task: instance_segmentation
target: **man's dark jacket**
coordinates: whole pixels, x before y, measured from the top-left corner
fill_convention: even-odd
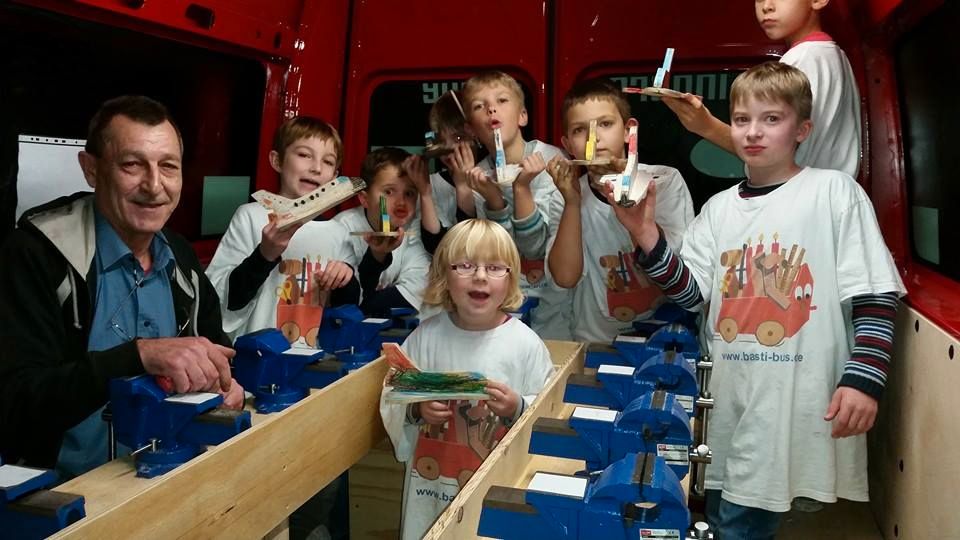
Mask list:
[[[56,462],[64,433],[108,402],[108,383],[111,378],[142,374],[144,370],[134,340],[101,352],[87,352],[96,282],[93,260],[96,245],[92,195],[80,193],[52,201],[25,214],[0,251],[0,450],[4,462],[51,468]],[[230,345],[222,329],[218,298],[189,243],[175,232],[163,229],[177,263],[170,282],[178,329],[186,324],[182,336],[204,336],[216,343]]]

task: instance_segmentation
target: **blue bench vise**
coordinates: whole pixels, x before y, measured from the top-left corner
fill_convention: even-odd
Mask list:
[[[519,308],[509,314],[518,319],[528,326],[531,326],[532,316],[532,310],[536,308],[539,304],[539,297],[524,296],[523,301]]]
[[[67,527],[85,516],[85,501],[83,496],[43,489],[57,482],[57,475],[53,471],[10,465],[0,465],[0,536],[21,539],[40,539],[45,538]]]
[[[665,390],[673,394],[690,416],[694,413],[695,397],[699,394],[696,367],[681,355],[673,351],[664,351],[649,359],[639,368],[619,365],[603,364],[598,367],[596,374],[571,374],[568,378],[563,401],[570,403],[607,407],[611,409],[622,410],[635,400],[655,390]]]
[[[477,533],[482,536],[506,539],[537,540],[585,540],[590,539],[621,540],[646,538],[641,531],[657,531],[659,538],[682,538],[690,522],[690,515],[679,480],[663,459],[652,453],[629,454],[606,468],[602,473],[588,477],[560,475],[537,472],[526,489],[492,486],[484,497]]]
[[[318,335],[319,348],[331,353],[347,366],[348,371],[362,366],[380,356],[380,332],[390,328],[393,324],[390,319],[378,318],[367,318],[355,304],[324,309],[324,311]]]
[[[594,343],[589,346],[585,358],[585,367],[595,368],[602,364],[622,365],[640,367],[650,358],[664,351],[675,351],[694,363],[700,355],[700,350],[695,333],[685,326],[678,324],[669,324],[660,328],[648,337],[620,335],[614,339],[612,346]]]
[[[219,444],[252,426],[249,411],[235,411],[215,408],[223,402],[223,397],[214,393],[196,393],[168,396],[149,374],[133,377],[110,380],[110,405],[114,432],[117,440],[133,450],[138,477],[150,478],[166,473],[203,452],[206,446]]]
[[[293,348],[278,329],[264,329],[238,338],[234,345],[236,354],[233,360],[235,378],[247,390],[254,394],[256,410],[260,413],[269,413],[281,411],[308,396],[311,388],[323,388],[347,374],[347,367],[332,355],[326,353],[322,350]]]
[[[537,419],[532,428],[529,448],[530,453],[585,461],[588,473],[600,470],[630,453],[651,452],[664,458],[679,479],[684,478],[689,471],[689,454],[693,439],[690,417],[671,393],[656,390],[631,402],[622,412],[606,409],[576,407],[568,420],[543,417]]]

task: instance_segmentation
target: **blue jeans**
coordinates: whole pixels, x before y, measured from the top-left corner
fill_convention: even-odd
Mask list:
[[[715,533],[718,540],[773,540],[779,526],[782,514],[757,508],[743,506],[721,499],[721,490],[708,490],[706,498],[706,516],[708,523]]]

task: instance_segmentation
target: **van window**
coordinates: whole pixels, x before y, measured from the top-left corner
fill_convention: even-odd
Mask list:
[[[956,150],[960,141],[960,109],[956,97],[956,88],[960,87],[960,76],[955,68],[960,62],[960,45],[953,36],[960,21],[960,3],[947,2],[904,36],[896,45],[895,56],[899,86],[912,244],[914,259],[922,261],[955,280],[960,280],[960,211],[960,183],[955,179],[960,167],[960,154]]]

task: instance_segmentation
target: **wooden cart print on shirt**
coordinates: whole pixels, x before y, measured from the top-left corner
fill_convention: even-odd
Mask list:
[[[752,246],[749,238],[739,249],[727,250],[720,255],[720,263],[726,270],[720,288],[722,301],[717,320],[716,330],[725,342],[731,343],[740,335],[753,335],[760,344],[767,346],[776,346],[797,333],[810,318],[810,313],[817,308],[812,305],[813,279],[808,263],[802,262],[806,251],[794,244],[789,251],[780,249],[778,234],[774,234],[774,239],[769,252],[764,252],[763,235],[759,235],[757,246]]]
[[[490,412],[483,402],[473,406],[469,401],[462,400],[451,402],[451,409],[455,414],[444,426],[426,425],[422,426],[414,457],[414,472],[426,480],[435,480],[442,477],[454,480],[461,489],[467,482],[507,431],[500,418]]]
[[[311,348],[317,347],[317,337],[327,295],[327,291],[320,290],[313,279],[314,273],[321,271],[323,266],[320,262],[311,262],[308,257],[298,259],[286,259],[281,261],[278,271],[286,276],[283,282],[276,290],[278,298],[276,327],[281,330],[289,343],[294,344],[301,340]]]
[[[599,263],[606,271],[605,283],[608,314],[621,322],[629,322],[634,320],[637,316],[650,311],[658,306],[663,297],[662,293],[659,288],[650,282],[642,268],[636,264],[632,251],[621,251],[614,255],[605,255],[600,257]]]

